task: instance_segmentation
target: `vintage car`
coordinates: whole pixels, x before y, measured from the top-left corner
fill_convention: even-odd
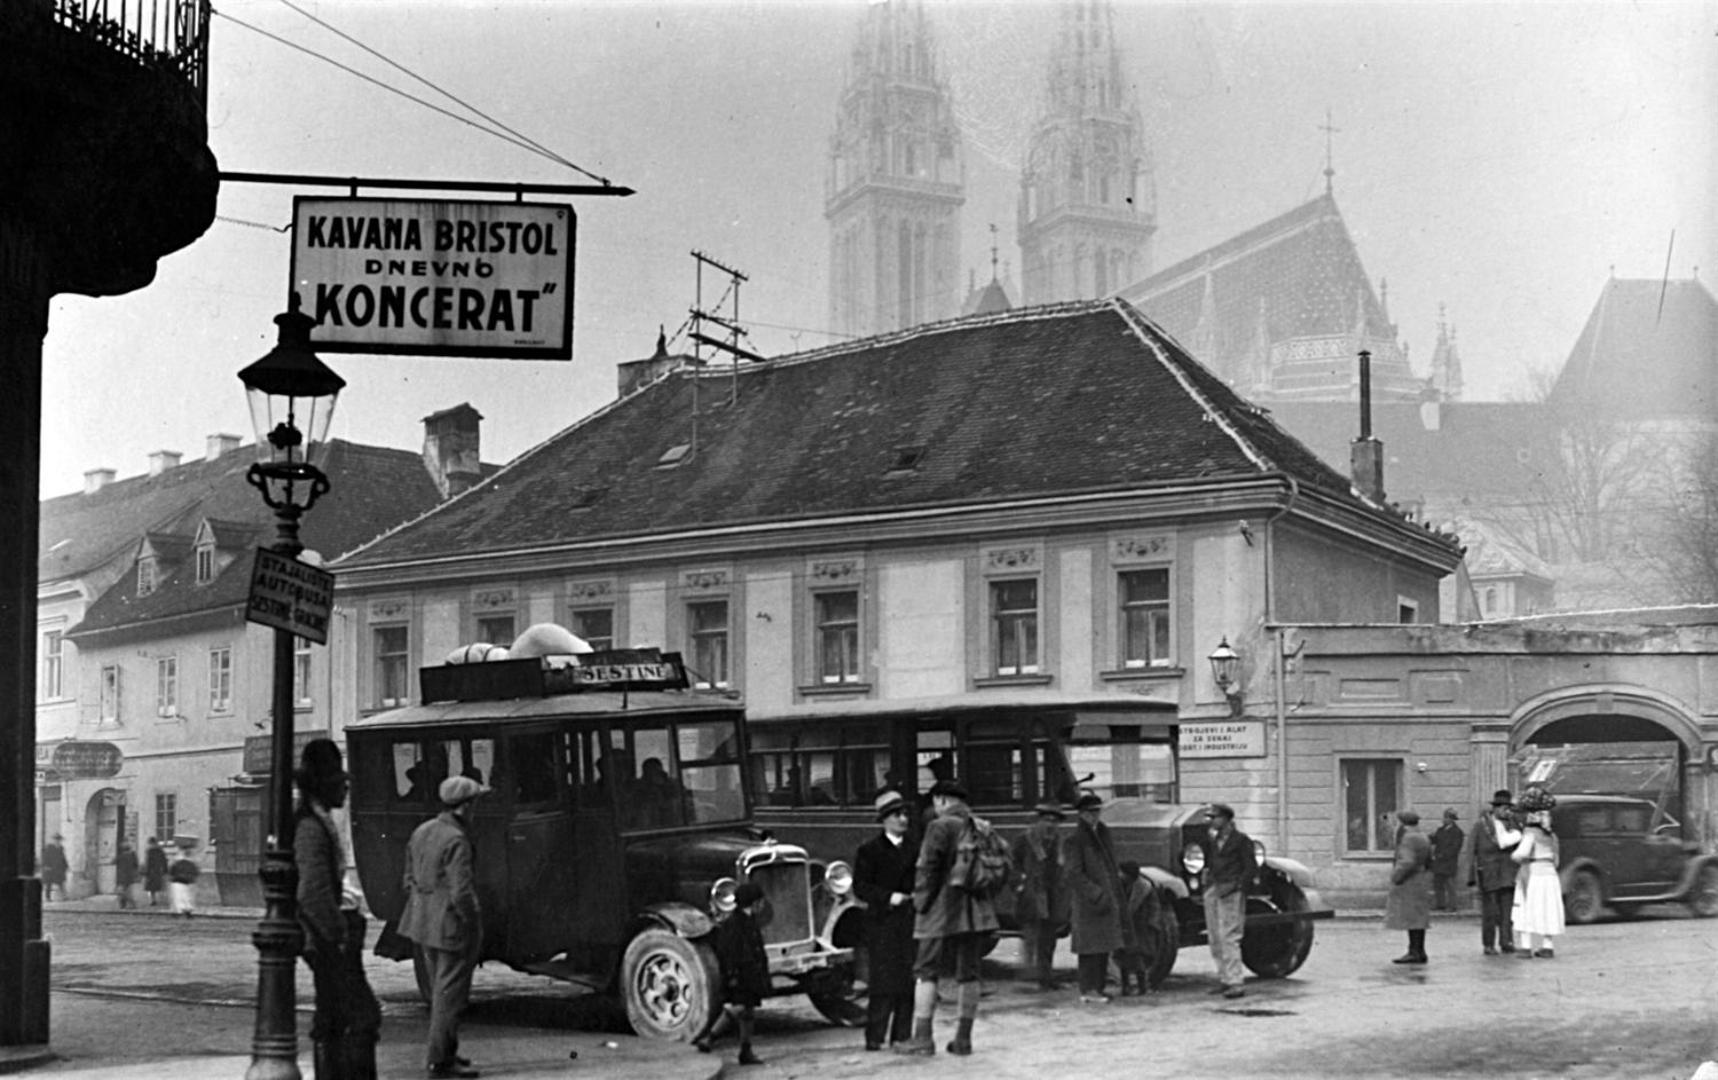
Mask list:
[[[614,653],[457,664],[422,669],[423,704],[381,712],[348,726],[352,829],[357,867],[369,904],[386,922],[376,952],[397,959],[413,957],[427,999],[423,962],[393,929],[404,907],[403,882],[407,842],[416,825],[438,812],[437,787],[448,776],[469,775],[494,789],[471,810],[484,929],[481,958],[618,995],[639,1035],[686,1041],[702,1032],[720,1007],[720,979],[708,936],[742,880],[759,885],[765,896],[760,921],[777,993],[803,993],[840,1020],[850,1017],[851,952],[832,943],[834,929],[853,902],[847,878],[832,876],[800,846],[775,841],[752,824],[752,797],[742,768],[746,722],[741,704],[722,695],[688,691],[678,655],[630,649]]]
[[[1207,821],[1203,806],[1180,804],[1171,710],[1106,694],[996,691],[978,700],[861,701],[774,713],[754,709],[749,718],[750,764],[760,824],[790,835],[846,875],[857,846],[876,832],[871,799],[880,786],[891,783],[920,798],[940,775],[958,776],[971,791],[973,810],[1012,838],[1029,825],[1040,801],[1071,805],[1078,789],[1094,790],[1105,802],[1104,816],[1119,860],[1134,860],[1171,899],[1181,948],[1208,942],[1198,876]],[[1269,854],[1256,844],[1261,869],[1249,886],[1242,952],[1245,965],[1259,977],[1285,977],[1304,964],[1314,941],[1314,922],[1335,915],[1320,902],[1311,870],[1294,860]],[[836,932],[836,944],[860,948],[864,942],[856,912]],[[997,904],[1005,933],[1015,930],[1011,890],[1005,890]],[[1177,955],[1171,949],[1158,958],[1157,980],[1167,974]]]
[[[1682,826],[1653,801],[1629,796],[1557,793],[1551,820],[1560,848],[1560,870],[1567,921],[1580,924],[1593,922],[1608,910],[1626,915],[1645,903],[1683,902],[1699,917],[1718,917],[1718,855],[1702,854],[1697,844],[1684,837]]]

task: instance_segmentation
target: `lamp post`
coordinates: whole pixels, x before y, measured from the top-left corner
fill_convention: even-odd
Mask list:
[[[308,460],[311,447],[325,441],[335,402],[344,380],[321,362],[310,348],[309,334],[316,321],[298,311],[296,299],[290,310],[275,317],[279,332],[276,347],[238,374],[247,390],[260,459],[248,468],[247,477],[276,515],[277,537],[272,550],[291,559],[302,553],[298,521],[330,487],[327,477]],[[298,1080],[294,966],[303,941],[296,910],[297,871],[292,852],[293,694],[294,634],[278,627],[274,632],[271,765],[266,839],[260,872],[266,911],[252,938],[259,955],[257,1009],[252,1058],[245,1080]]]
[[[1228,643],[1225,635],[1218,646],[1208,657],[1212,670],[1214,682],[1219,691],[1223,693],[1228,703],[1232,716],[1240,716],[1242,703],[1240,693],[1236,690],[1239,656]]]

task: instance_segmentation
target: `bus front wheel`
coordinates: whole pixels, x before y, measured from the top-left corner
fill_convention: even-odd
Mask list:
[[[641,1037],[689,1042],[708,1028],[719,1009],[718,964],[710,947],[687,940],[667,928],[655,927],[644,930],[628,944],[623,957],[620,978],[621,997],[632,1029]]]

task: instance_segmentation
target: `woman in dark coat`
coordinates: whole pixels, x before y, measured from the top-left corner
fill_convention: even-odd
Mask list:
[[[868,1010],[865,1047],[869,1051],[881,1050],[886,1043],[904,1042],[910,1038],[914,987],[913,970],[917,949],[913,933],[915,915],[912,900],[919,844],[908,834],[912,811],[900,791],[886,790],[875,798],[875,810],[883,831],[859,847],[854,860],[854,893],[866,905],[865,922],[868,953]]]
[[[165,890],[168,870],[168,862],[166,854],[155,837],[150,837],[147,841],[144,866],[144,888],[149,894],[152,907],[158,905],[159,894]]]
[[[1080,999],[1083,1003],[1102,1004],[1111,1000],[1104,992],[1110,955],[1123,946],[1119,889],[1120,873],[1107,827],[1099,820],[1103,800],[1093,792],[1084,792],[1075,803],[1078,821],[1064,843],[1064,880],[1071,897],[1072,951],[1078,956]]]

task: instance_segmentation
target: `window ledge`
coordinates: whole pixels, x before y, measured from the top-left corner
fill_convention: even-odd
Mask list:
[[[978,677],[973,680],[973,687],[978,688],[1034,686],[1047,686],[1053,682],[1054,676],[1048,672],[1023,675],[1002,675]]]
[[[1107,682],[1146,681],[1168,681],[1177,680],[1186,674],[1185,669],[1177,667],[1142,667],[1105,670],[1098,673],[1100,679]]]
[[[813,697],[824,696],[853,696],[869,694],[873,689],[873,684],[865,682],[838,683],[803,685],[796,689],[801,696]]]

